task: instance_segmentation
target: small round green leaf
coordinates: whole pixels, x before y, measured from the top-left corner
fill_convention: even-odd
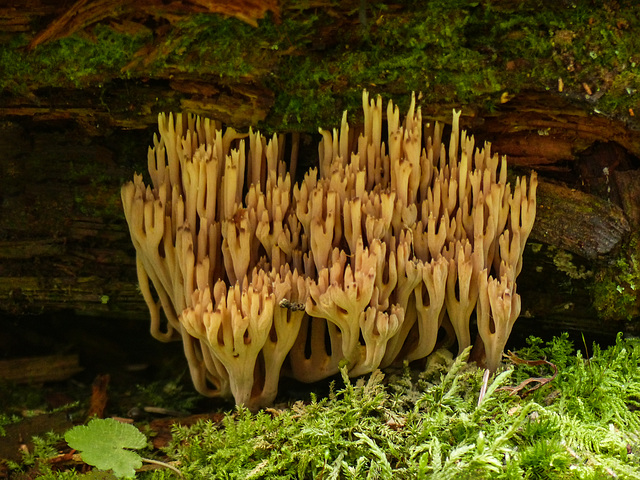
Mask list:
[[[93,419],[85,426],[77,426],[66,432],[65,439],[70,447],[79,451],[83,460],[88,464],[103,470],[112,469],[115,475],[119,477],[133,477],[136,469],[141,467],[142,459],[137,453],[124,449],[126,448],[137,449],[146,446],[147,439],[137,428],[132,425],[122,423],[112,419]]]

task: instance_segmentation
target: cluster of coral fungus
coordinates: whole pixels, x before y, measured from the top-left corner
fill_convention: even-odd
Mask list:
[[[236,402],[254,408],[273,402],[281,375],[312,382],[334,374],[345,364],[351,376],[364,374],[399,361],[420,359],[432,353],[438,339],[455,337],[460,351],[470,345],[476,330],[490,369],[498,367],[504,345],[521,308],[515,280],[521,269],[523,249],[535,217],[536,178],[518,179],[513,188],[507,182],[506,158],[491,154],[489,145],[476,149],[473,138],[458,130],[459,113],[454,115],[448,148],[442,143],[442,125],[424,125],[414,99],[402,124],[397,107],[389,102],[386,114],[387,140],[383,140],[383,100],[369,101],[367,92],[363,94],[364,126],[351,131],[344,115],[340,131],[321,131],[318,168],[310,169],[299,184],[294,184],[284,161],[283,136],[267,140],[258,133],[240,134],[229,128],[224,132],[211,120],[181,115],[158,118],[160,134],[148,156],[152,186],[145,186],[139,174],[121,190],[124,208],[136,251],[140,287],[151,312],[153,336],[165,340],[181,337],[196,388],[207,396],[233,396]],[[159,315],[162,308],[168,320],[165,327]]]

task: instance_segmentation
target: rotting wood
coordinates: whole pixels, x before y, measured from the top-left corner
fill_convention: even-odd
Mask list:
[[[53,355],[51,356],[46,356],[19,358],[0,361],[0,380],[16,383],[40,383],[66,380],[82,370],[79,364],[78,355]]]
[[[621,203],[626,214],[633,228],[637,230],[640,226],[640,171],[636,170],[631,170],[627,171],[618,171],[614,173],[613,177],[620,193]]]
[[[102,136],[115,129],[145,129],[157,123],[157,115],[162,111],[187,111],[212,117],[221,122],[240,128],[247,128],[265,119],[275,100],[273,92],[262,87],[241,83],[221,84],[215,79],[197,82],[177,80],[150,85],[140,82],[107,85],[102,92],[89,89],[81,93],[75,90],[57,89],[54,96],[49,92],[35,92],[27,99],[10,99],[0,102],[0,118],[21,117],[43,123],[73,121],[80,125],[85,134],[91,136]],[[109,99],[109,103],[95,103],[96,96]],[[163,98],[160,108],[158,98]]]
[[[215,1],[197,0],[187,0],[183,2],[165,2],[158,0],[78,0],[70,7],[64,3],[60,3],[54,19],[47,27],[37,33],[29,43],[28,49],[32,50],[38,46],[48,42],[69,36],[78,31],[107,18],[114,17],[124,13],[131,15],[161,16],[165,18],[174,20],[187,14],[204,13],[215,13],[238,18],[257,28],[257,19],[263,18],[267,11],[279,14],[278,0],[219,0]]]
[[[492,142],[494,150],[508,156],[511,165],[525,166],[545,170],[556,171],[565,167],[561,162],[570,162],[576,159],[580,152],[597,142],[615,142],[634,155],[640,158],[640,135],[622,122],[605,116],[587,112],[567,99],[555,96],[551,97],[538,93],[530,92],[516,96],[514,100],[499,107],[498,111],[483,116],[484,123],[473,128],[479,136]]]
[[[109,374],[97,375],[92,384],[92,391],[89,405],[86,417],[89,418],[104,418],[109,395],[108,397],[108,388],[111,378]]]
[[[630,230],[630,226],[622,209],[617,206],[592,195],[565,186],[547,182],[539,182],[537,200],[537,213],[535,225],[531,235],[531,239],[553,245],[592,260],[609,253],[619,244]]]

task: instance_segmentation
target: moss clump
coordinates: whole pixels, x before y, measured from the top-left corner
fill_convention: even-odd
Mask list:
[[[336,124],[342,110],[358,111],[361,103],[360,91],[365,88],[374,92],[383,91],[388,95],[400,94],[405,97],[407,91],[422,92],[423,102],[455,103],[484,102],[487,95],[497,95],[502,88],[497,73],[483,53],[469,47],[465,30],[473,17],[473,8],[466,8],[466,2],[407,2],[403,9],[393,8],[380,3],[372,3],[359,19],[354,15],[343,20],[345,28],[339,31],[337,38],[325,39],[318,35],[324,23],[333,21],[324,12],[320,12],[310,21],[300,20],[306,28],[286,33],[281,43],[287,38],[295,38],[294,44],[317,41],[303,57],[291,55],[282,58],[273,81],[275,89],[283,93],[277,98],[272,115],[291,129],[300,125]],[[405,100],[398,97],[398,104],[402,110]]]
[[[194,427],[175,427],[172,454],[183,467],[184,478],[429,478],[458,479],[486,478],[507,479],[536,478],[605,478],[609,475],[631,479],[640,474],[634,438],[640,431],[640,421],[637,410],[640,376],[636,365],[640,358],[640,343],[618,339],[616,345],[604,351],[594,346],[592,359],[576,351],[565,335],[546,343],[532,337],[521,357],[537,360],[545,358],[558,366],[560,373],[555,379],[524,399],[508,394],[509,388],[533,377],[550,377],[550,369],[520,364],[490,379],[485,397],[479,398],[483,372],[465,363],[465,354],[454,361],[445,355],[434,355],[427,369],[420,373],[407,370],[384,385],[378,373],[353,385],[345,376],[346,387],[327,398],[304,405],[299,403],[289,410],[270,410],[253,415],[242,409],[226,417],[222,423],[200,422]]]
[[[640,315],[640,300],[638,296],[640,292],[640,240],[636,234],[620,249],[622,253],[605,268],[597,273],[591,288],[594,306],[603,320],[630,320]]]
[[[105,81],[121,76],[121,69],[132,59],[134,54],[150,39],[151,31],[143,30],[135,34],[119,32],[107,25],[97,24],[88,32],[73,35],[38,47],[32,52],[25,51],[28,40],[25,36],[16,37],[8,43],[0,45],[0,64],[3,69],[3,74],[0,78],[0,89],[17,94],[24,94],[35,87],[66,87],[83,88],[89,86],[99,86]]]
[[[590,270],[587,270],[584,265],[577,265],[574,261],[573,254],[561,249],[554,247],[549,247],[549,253],[552,254],[552,260],[557,270],[563,273],[573,280],[583,280],[592,277],[594,273]]]
[[[485,394],[480,398],[484,372],[465,362],[468,352],[454,360],[448,352],[436,352],[422,371],[405,368],[385,381],[379,372],[353,383],[345,374],[343,387],[332,390],[327,398],[296,403],[288,408],[269,408],[254,415],[242,407],[225,414],[220,421],[201,421],[191,426],[174,425],[172,443],[162,452],[148,452],[178,467],[183,479],[322,478],[368,479],[395,478],[481,479],[516,480],[526,478],[567,479],[640,478],[640,429],[640,340],[617,338],[615,344],[605,349],[594,345],[590,350],[576,351],[565,333],[547,342],[533,336],[517,354],[523,360],[547,360],[558,369],[554,377],[552,365],[517,362],[488,380]],[[50,436],[36,441],[37,451],[10,465],[14,474],[37,461],[39,479],[78,478],[73,470],[60,471],[66,464],[48,461],[65,449],[58,437]],[[169,470],[139,471],[136,478],[156,480],[179,477]]]
[[[273,79],[279,92],[272,118],[294,128],[297,122],[312,127],[319,124],[336,124],[336,118],[325,119],[327,109],[357,111],[359,96],[352,94],[366,87],[374,92],[382,90],[391,95],[412,90],[422,92],[424,103],[471,104],[491,110],[505,95],[528,90],[547,90],[559,92],[559,79],[562,79],[562,95],[588,100],[599,111],[629,118],[640,94],[640,61],[633,30],[638,23],[640,12],[629,2],[607,2],[597,15],[589,2],[573,2],[569,5],[534,2],[474,2],[441,0],[426,2],[409,1],[392,6],[372,1],[358,21],[351,15],[351,23],[329,42],[320,35],[323,24],[334,21],[323,11],[318,11],[309,19],[298,17],[278,31],[281,37],[275,43],[286,44],[286,39],[292,39],[292,45],[314,45],[303,57],[284,56],[279,63]]]
[[[272,21],[265,21],[259,30],[237,19],[223,17],[219,15],[197,14],[176,23],[175,27],[164,37],[148,67],[151,74],[165,75],[168,71],[205,78],[211,76],[228,81],[236,80],[241,77],[263,75],[273,67],[275,57],[263,53],[271,49],[274,37]]]

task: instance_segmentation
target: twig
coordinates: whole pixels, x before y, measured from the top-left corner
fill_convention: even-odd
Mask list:
[[[521,394],[523,398],[544,385],[549,383],[555,379],[558,373],[558,370],[556,365],[546,360],[525,360],[516,356],[513,352],[509,351],[505,356],[513,363],[517,365],[522,364],[533,366],[540,365],[547,365],[551,367],[553,371],[553,375],[550,377],[533,377],[525,380],[515,387],[509,386],[500,387],[500,389],[508,391],[510,395],[514,395],[524,390],[526,386],[537,381],[538,384],[528,389]]]

